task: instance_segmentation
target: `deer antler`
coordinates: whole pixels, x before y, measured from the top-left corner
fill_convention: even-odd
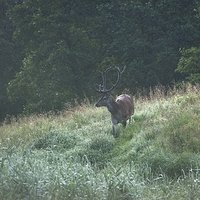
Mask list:
[[[106,71],[101,72],[102,78],[102,84],[100,84],[98,89],[97,90],[96,88],[97,92],[103,93],[107,93],[112,91],[118,84],[121,78],[122,73],[125,71],[126,67],[125,65],[122,71],[118,68],[120,67],[116,67],[113,69],[117,71],[117,80],[113,86],[111,88],[107,89],[106,88],[106,82],[107,74],[110,70],[114,70],[110,67],[105,70]]]

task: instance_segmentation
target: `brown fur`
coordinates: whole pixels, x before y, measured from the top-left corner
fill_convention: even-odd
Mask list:
[[[109,94],[104,94],[106,95],[102,96],[96,104],[97,107],[105,106],[111,114],[111,116],[113,127],[113,135],[116,136],[116,125],[119,123],[123,124],[124,128],[126,126],[127,120],[131,121],[131,116],[132,116],[134,112],[134,108],[133,97],[126,94],[123,94],[119,96],[115,99]]]

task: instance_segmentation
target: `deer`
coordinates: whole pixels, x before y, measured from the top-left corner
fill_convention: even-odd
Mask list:
[[[111,92],[116,88],[119,83],[121,79],[121,76],[125,70],[126,66],[121,70],[117,67],[113,68],[109,67],[101,73],[102,79],[102,83],[97,86],[99,87],[95,90],[101,94],[101,98],[96,102],[95,106],[98,107],[103,107],[101,106],[107,107],[108,111],[111,113],[112,129],[112,133],[114,137],[115,137],[119,136],[116,133],[117,124],[121,123],[125,128],[127,124],[128,119],[130,124],[131,122],[131,117],[134,113],[134,108],[133,97],[130,95],[126,94],[122,94],[118,96],[115,98],[111,95]],[[106,82],[107,74],[112,70],[117,73],[117,80],[108,90]]]

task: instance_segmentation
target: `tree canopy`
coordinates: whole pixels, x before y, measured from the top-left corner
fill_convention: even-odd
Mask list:
[[[193,82],[199,81],[199,70],[200,56],[199,51],[200,45],[200,0],[134,0],[96,0],[92,1],[62,0],[55,1],[51,0],[46,1],[38,0],[19,0],[11,1],[1,0],[0,47],[0,65],[1,75],[0,81],[1,119],[7,114],[17,114],[23,112],[41,112],[53,110],[61,110],[76,99],[81,101],[84,97],[92,97],[96,95],[94,90],[95,84],[98,80],[98,72],[109,66],[128,66],[118,91],[127,88],[133,92],[140,88],[147,88],[158,84],[167,85],[182,78],[180,72],[186,73]]]

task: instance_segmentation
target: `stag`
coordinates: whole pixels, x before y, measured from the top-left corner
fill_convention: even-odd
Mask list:
[[[134,107],[133,100],[132,96],[131,96],[127,94],[122,94],[115,99],[111,94],[111,93],[117,86],[125,69],[125,66],[122,71],[118,68],[116,67],[113,69],[114,68],[109,68],[104,71],[101,73],[102,77],[102,84],[99,85],[97,91],[98,92],[102,95],[95,105],[96,107],[100,107],[105,106],[111,114],[113,136],[117,138],[116,131],[116,126],[119,122],[120,123],[125,127],[126,127],[127,121],[128,119],[130,124],[131,120],[131,117],[134,112]],[[108,89],[107,88],[106,80],[108,72],[110,71],[112,70],[116,71],[117,73],[117,79],[115,83]]]

